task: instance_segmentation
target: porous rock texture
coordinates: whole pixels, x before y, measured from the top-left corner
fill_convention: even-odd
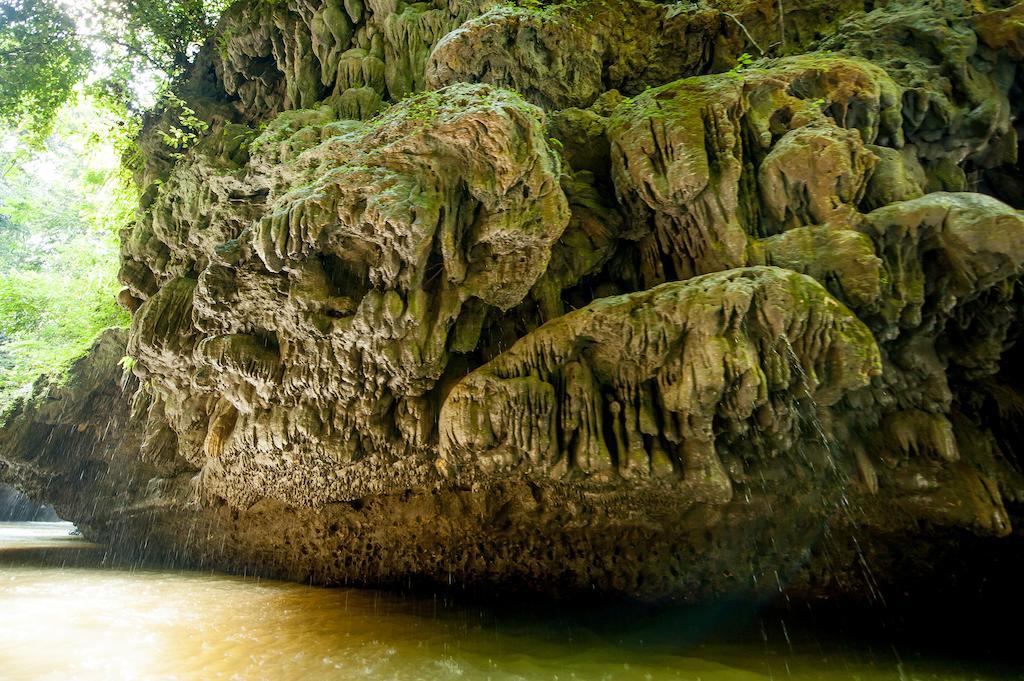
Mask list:
[[[267,573],[323,583],[409,583],[699,600],[753,592],[875,597],[928,581],[932,564],[975,545],[1012,546],[1024,493],[1018,421],[1024,414],[1024,374],[1015,345],[1021,332],[1024,205],[1019,136],[1024,68],[1024,5],[933,0],[878,2],[653,2],[646,0],[497,3],[484,0],[288,0],[243,2],[230,9],[178,93],[206,123],[186,149],[168,147],[168,128],[188,129],[189,119],[171,108],[151,118],[140,139],[140,211],[122,235],[121,303],[134,314],[130,331],[108,331],[62,382],[40,383],[5,414],[0,437],[0,476],[45,500],[120,555]]]

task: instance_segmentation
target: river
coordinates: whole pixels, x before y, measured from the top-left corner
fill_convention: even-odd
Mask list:
[[[103,566],[103,550],[70,533],[69,523],[0,523],[0,677],[3,681],[149,679],[186,680],[240,679],[295,680],[340,679],[409,680],[638,680],[744,681],[784,679],[916,680],[1021,678],[1013,668],[975,658],[973,662],[917,653],[882,640],[856,642],[794,623],[787,630],[785,618],[753,616],[742,627],[722,626],[731,615],[720,610],[684,611],[673,610],[639,611],[608,606],[583,612],[555,605],[518,608],[456,604],[440,596],[404,596],[359,589],[326,589],[282,582],[199,572],[121,569]]]

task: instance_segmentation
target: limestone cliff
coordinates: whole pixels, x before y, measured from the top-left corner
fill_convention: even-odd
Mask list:
[[[0,476],[33,491],[125,555],[249,569],[317,582],[491,584],[562,593],[595,589],[643,598],[700,599],[744,591],[776,591],[787,574],[793,588],[859,594],[921,576],[925,562],[898,566],[884,557],[895,543],[925,556],[958,551],[951,532],[999,540],[1017,530],[1024,478],[1016,421],[1024,414],[1024,380],[1014,347],[1021,332],[1024,212],[1019,136],[1024,68],[1024,6],[931,0],[877,3],[771,2],[653,2],[646,0],[497,3],[484,0],[254,0],[233,6],[178,92],[207,124],[187,150],[169,148],[162,133],[188,123],[172,109],[152,118],[140,138],[142,205],[122,237],[121,302],[134,316],[128,336],[107,333],[62,386],[43,384],[3,417]],[[878,558],[875,576],[862,571],[867,553]]]
[[[0,485],[0,522],[53,522],[59,520],[51,507],[36,503],[19,491],[7,485]]]

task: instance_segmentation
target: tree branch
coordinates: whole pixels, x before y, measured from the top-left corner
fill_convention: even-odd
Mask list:
[[[124,48],[130,54],[142,58],[147,62],[155,69],[166,72],[167,66],[160,63],[150,55],[136,47],[133,46],[112,35],[106,35],[101,39]]]
[[[743,23],[733,14],[724,11],[723,14],[733,20],[739,27],[748,40],[759,52],[761,56],[764,56],[765,52],[753,38]]]

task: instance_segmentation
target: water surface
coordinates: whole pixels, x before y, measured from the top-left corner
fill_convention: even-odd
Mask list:
[[[853,643],[818,633],[795,633],[777,619],[751,620],[752,626],[723,630],[723,615],[714,611],[637,613],[612,607],[581,613],[555,606],[527,611],[455,605],[439,596],[400,596],[365,590],[316,588],[297,584],[196,572],[117,569],[103,567],[103,550],[69,533],[74,527],[66,523],[0,523],[0,678],[5,680],[214,679],[272,680],[365,679],[406,681],[443,679],[518,680],[635,680],[748,681],[778,679],[848,679],[857,681],[1021,678],[1013,669],[919,655],[885,643]]]

